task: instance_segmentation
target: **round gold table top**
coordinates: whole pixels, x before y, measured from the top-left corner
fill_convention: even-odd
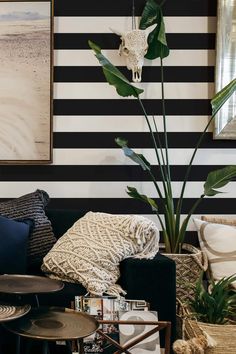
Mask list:
[[[95,318],[85,313],[75,311],[70,309],[57,307],[40,307],[38,308],[34,308],[25,316],[19,319],[4,325],[7,329],[18,335],[34,339],[49,340],[72,340],[87,337],[97,330],[99,325]]]
[[[11,275],[5,274],[0,276],[0,293],[15,294],[34,294],[47,293],[56,292],[62,289],[64,286],[63,282],[59,280],[56,280],[41,276],[27,275]]]

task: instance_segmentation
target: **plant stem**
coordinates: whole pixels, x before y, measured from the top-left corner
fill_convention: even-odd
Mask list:
[[[197,207],[205,196],[204,194],[199,197],[190,210],[181,227],[176,243],[175,248],[175,252],[177,252],[179,247],[181,250],[181,247],[184,241],[184,237],[189,220],[191,216]]]
[[[204,137],[207,130],[215,116],[217,112],[210,118],[210,119],[200,137],[192,155],[191,159],[186,172],[182,187],[180,197],[178,201],[177,207],[176,210],[176,232],[178,232],[178,230],[180,223],[181,210],[182,210],[183,197],[185,190],[186,184],[191,170],[192,164],[198,149]]]
[[[163,123],[164,129],[165,146],[166,164],[167,168],[168,180],[170,189],[171,191],[171,180],[169,163],[168,152],[168,141],[166,123],[165,105],[164,90],[164,77],[163,66],[163,62],[162,58],[160,58],[161,66],[161,86],[162,104]]]
[[[164,76],[163,61],[162,57],[160,57],[161,69],[161,85],[162,105],[163,122],[164,132],[165,146],[166,166],[166,173],[168,177],[167,180],[168,194],[167,205],[167,209],[168,217],[171,218],[170,223],[170,230],[171,234],[168,236],[172,239],[174,239],[175,235],[176,219],[175,220],[174,210],[174,206],[172,192],[171,177],[169,161],[168,152],[168,139],[166,123],[166,115],[165,104],[164,83]]]
[[[155,177],[151,171],[152,170],[147,170],[149,174],[152,179],[153,182],[155,186],[159,196],[163,203],[163,196],[159,187],[156,181]]]
[[[168,176],[165,176],[162,165],[160,159],[158,151],[158,148],[156,142],[155,137],[152,130],[147,114],[144,106],[141,100],[138,95],[138,100],[142,109],[147,123],[149,128],[149,130],[151,134],[154,146],[154,147],[156,154],[161,173],[164,190],[165,195],[167,198],[168,194],[168,190],[167,192],[165,181],[168,180]]]
[[[162,147],[161,141],[159,136],[159,132],[156,124],[155,118],[156,117],[152,116],[153,120],[153,122],[156,132],[158,144],[160,148],[161,155],[163,167],[165,170],[165,175],[167,174],[165,162],[165,160]]]

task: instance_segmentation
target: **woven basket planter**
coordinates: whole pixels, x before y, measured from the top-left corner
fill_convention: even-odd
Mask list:
[[[191,318],[191,314],[187,306],[182,304],[178,299],[177,314],[177,326],[178,338],[181,338],[185,340],[196,338],[206,333],[210,336],[214,343],[213,347],[209,347],[204,350],[204,353],[209,354],[236,354],[236,323],[232,321],[232,324],[227,324],[221,325],[205,323],[196,320]]]
[[[193,246],[189,244],[183,244],[182,249],[185,253],[179,254],[173,254],[163,253],[168,257],[175,261],[176,265],[176,296],[184,302],[193,296],[194,288],[195,285],[200,276],[201,272],[206,270],[208,266],[208,261],[206,255],[200,250]],[[165,249],[165,246],[161,243],[160,248],[161,251]]]
[[[205,349],[206,354],[236,354],[236,325],[230,324],[220,325],[204,323],[193,320],[183,320],[183,329],[184,339],[190,339],[194,336],[197,336],[205,332],[215,341],[214,347]]]

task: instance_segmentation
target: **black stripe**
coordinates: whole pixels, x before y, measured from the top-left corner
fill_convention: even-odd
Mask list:
[[[55,16],[131,16],[132,11],[131,6],[132,2],[125,0],[114,1],[108,0],[104,0],[100,1],[96,0],[91,0],[88,2],[83,2],[81,5],[81,1],[77,0],[71,0],[67,3],[65,3],[65,0],[55,0]],[[163,7],[163,11],[166,16],[216,16],[216,0],[181,0],[181,5],[179,0],[166,1]],[[135,0],[135,11],[136,15],[140,16],[143,10],[145,4],[145,0]],[[159,0],[158,3],[162,3]]]
[[[97,44],[103,49],[119,49],[120,39],[117,35],[108,33],[103,34],[97,33],[55,33],[54,38],[54,49],[90,49],[88,45],[88,40],[91,40]],[[170,49],[215,49],[215,33],[172,33],[167,35],[167,39],[168,45]]]
[[[49,181],[89,181],[93,182],[100,181],[125,181],[129,182],[136,181],[150,181],[149,175],[141,169],[141,167],[137,165],[117,165],[119,166],[105,165],[101,166],[97,165],[66,165],[36,166],[28,165],[22,166],[2,165],[1,168],[0,181]],[[193,165],[191,171],[188,181],[205,181],[209,172],[225,167],[220,165],[219,166],[213,165],[209,166],[201,165]],[[172,181],[182,181],[185,175],[187,166],[182,165],[170,166]],[[158,182],[161,180],[160,171],[159,167],[156,166],[152,168]]]
[[[196,247],[197,247],[201,246],[199,245],[198,236],[196,231],[187,231],[185,235],[184,243],[188,243]],[[163,238],[163,233],[164,232],[160,231],[160,242],[164,243]]]
[[[214,82],[214,67],[210,66],[191,66],[187,67],[177,66],[174,67],[168,66],[164,68],[164,78],[165,82]],[[55,66],[54,69],[54,82],[106,82],[106,80],[101,67],[72,66]],[[142,73],[142,82],[161,82],[161,72],[160,67],[152,67],[144,66]],[[117,67],[130,81],[132,80],[131,75],[131,71],[124,67]]]
[[[123,198],[125,199],[117,198],[71,198],[52,198],[49,204],[49,208],[64,209],[79,209],[85,212],[90,211],[101,211],[110,213],[125,214],[151,214],[149,206],[139,201],[135,200],[131,198]],[[217,199],[213,198],[203,199],[202,202],[196,210],[194,214],[235,214],[236,209],[235,204],[235,200],[232,198]],[[196,199],[190,198],[184,200],[182,212],[183,214],[187,214],[194,203]],[[163,212],[162,207],[160,206],[159,210],[161,215]],[[174,199],[175,205],[179,199]]]
[[[119,148],[115,142],[115,137],[121,137],[129,141],[129,146],[135,148],[153,148],[153,143],[149,132],[117,132],[82,132],[84,133],[76,132],[58,132],[53,134],[53,144],[54,148]],[[168,144],[169,148],[194,148],[196,145],[201,135],[201,132],[189,132],[179,133],[171,132],[167,134],[168,136]],[[221,149],[236,148],[236,140],[213,140],[212,133],[209,132],[204,135],[200,148],[217,149],[215,148]],[[160,136],[162,146],[164,146],[164,133],[159,133],[159,138]]]
[[[143,115],[140,105],[133,99],[91,99],[89,100],[85,99],[81,100],[71,99],[54,99],[54,115],[128,115]],[[165,99],[166,107],[166,115],[210,115],[211,113],[210,100],[206,99]],[[162,111],[162,104],[161,100],[145,100],[143,102],[149,115],[160,115]]]

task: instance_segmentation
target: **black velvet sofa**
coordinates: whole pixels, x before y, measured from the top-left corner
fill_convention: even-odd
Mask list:
[[[152,310],[158,311],[159,320],[167,320],[172,322],[172,341],[174,341],[176,320],[175,316],[176,312],[176,283],[175,262],[164,256],[158,253],[153,260],[127,259],[121,262],[120,267],[121,275],[119,282],[123,288],[127,291],[127,298],[132,299],[144,299],[149,302]],[[39,296],[40,305],[69,307],[75,295],[82,295],[86,293],[86,290],[81,284],[65,283],[65,287],[60,292],[49,294],[43,294]],[[48,209],[46,213],[51,222],[55,236],[58,238],[64,234],[73,224],[77,220],[84,214],[77,210],[62,210]],[[42,275],[40,267],[28,269],[28,274]],[[163,336],[161,333],[161,344],[163,344]]]

